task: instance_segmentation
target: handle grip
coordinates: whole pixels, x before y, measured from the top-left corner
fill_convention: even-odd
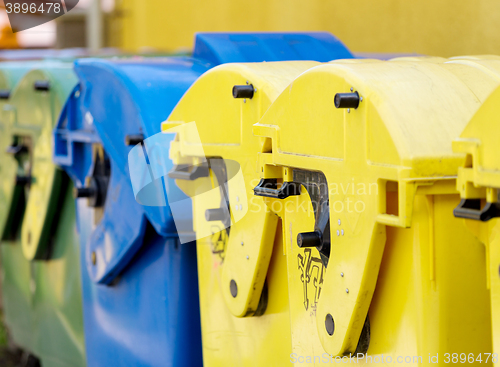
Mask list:
[[[454,216],[458,218],[462,218],[481,221],[485,222],[491,219],[496,217],[500,217],[500,205],[497,203],[493,203],[487,202],[483,209],[481,209],[480,199],[462,199],[460,203],[454,210]]]
[[[284,199],[290,196],[295,196],[300,195],[301,190],[300,187],[301,187],[300,183],[292,182],[284,182],[282,186],[278,190],[277,185],[277,179],[262,179],[259,183],[254,189],[254,194],[257,196],[269,197],[279,199]]]
[[[208,165],[205,161],[203,164],[195,166],[185,165],[177,165],[168,173],[168,177],[173,179],[188,180],[194,180],[201,177],[209,177],[209,170]]]

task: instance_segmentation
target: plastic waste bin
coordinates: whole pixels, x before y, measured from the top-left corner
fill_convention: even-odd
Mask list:
[[[0,161],[2,172],[2,208],[5,212],[2,229],[2,262],[4,318],[15,343],[37,358],[45,366],[85,366],[85,361],[79,257],[74,202],[70,183],[65,173],[52,163],[52,131],[63,105],[77,81],[71,63],[43,62],[23,76],[11,93],[1,112],[1,124],[6,127],[7,155]]]
[[[287,291],[286,259],[283,255],[282,226],[278,216],[266,208],[262,198],[253,198],[253,187],[258,184],[257,155],[270,150],[269,141],[253,136],[252,127],[278,96],[301,73],[320,64],[315,62],[284,62],[280,63],[235,64],[221,66],[206,73],[188,91],[162,126],[164,133],[176,132],[177,138],[172,144],[170,154],[176,166],[168,173],[193,201],[194,228],[196,228],[204,365],[209,366],[236,365],[282,365],[288,363],[291,352],[291,336],[289,307]],[[168,197],[174,218],[190,200],[180,202]],[[186,165],[192,173],[206,169],[198,175],[186,175]]]

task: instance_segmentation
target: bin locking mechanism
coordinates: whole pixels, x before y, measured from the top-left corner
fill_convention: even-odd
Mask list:
[[[315,224],[314,231],[310,232],[305,232],[297,234],[297,245],[301,248],[316,247],[320,255],[323,265],[327,267],[330,255],[331,244],[330,225],[330,214],[329,205],[328,186],[326,178],[322,172],[317,172],[295,169],[293,171],[293,179],[299,185],[303,185],[306,189],[311,199],[315,216]]]
[[[144,135],[142,134],[130,134],[132,135],[127,135],[125,138],[125,144],[128,146],[134,146],[143,142],[144,140]]]
[[[88,205],[91,207],[98,208],[104,206],[110,175],[110,164],[109,159],[106,155],[102,147],[94,145],[94,166],[92,175],[86,179],[87,187],[75,187],[73,193],[74,199],[83,198],[88,198]]]
[[[227,183],[229,179],[225,163],[223,159],[211,158],[206,165],[208,173],[208,168],[212,170],[219,184],[221,200],[219,208],[209,209],[205,210],[205,217],[207,221],[222,221],[228,236],[231,224],[231,219],[229,201],[229,195],[227,191]]]
[[[493,218],[500,217],[500,203],[494,202],[487,202],[485,206],[481,209],[481,199],[462,199],[458,206],[454,210],[454,217],[469,219],[486,222]]]
[[[311,232],[298,233],[297,238],[297,243],[300,248],[316,247],[320,254],[324,266],[327,267],[330,254],[331,243],[330,232],[329,201],[325,201],[320,204],[321,208],[315,211],[316,220],[315,221],[315,230]]]
[[[32,183],[31,170],[31,165],[32,159],[31,150],[30,146],[31,142],[30,138],[26,137],[17,137],[16,140],[23,138],[24,142],[18,142],[10,146],[6,149],[6,153],[11,155],[18,161],[18,165],[21,167],[27,168],[22,164],[25,159],[26,155],[29,157],[29,167],[25,175],[16,175],[16,185],[24,186],[28,186]]]
[[[209,177],[209,167],[207,162],[204,162],[196,166],[178,164],[168,173],[168,177],[172,179],[187,180],[191,181],[203,177]]]
[[[277,178],[263,178],[254,189],[254,195],[278,199],[285,199],[291,196],[297,196],[301,194],[301,186],[305,187],[311,199],[315,215],[315,226],[314,231],[301,233],[297,234],[297,243],[300,248],[316,247],[320,254],[323,263],[326,268],[330,255],[330,224],[329,205],[328,188],[326,178],[323,173],[294,169],[293,172],[293,181],[285,181],[278,189]]]
[[[300,183],[292,182],[284,182],[282,186],[278,190],[277,185],[277,179],[262,179],[259,183],[254,189],[254,195],[259,196],[268,197],[278,199],[284,199],[290,196],[295,196],[300,195]]]

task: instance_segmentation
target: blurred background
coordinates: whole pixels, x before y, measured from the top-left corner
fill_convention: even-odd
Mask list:
[[[5,10],[0,12],[0,48],[58,48],[89,47],[94,51],[107,47],[119,48],[131,52],[176,52],[192,48],[194,32],[203,31],[329,31],[338,37],[354,52],[414,53],[449,57],[464,54],[500,54],[500,2],[496,0],[425,0],[415,1],[393,0],[359,0],[355,1],[333,0],[254,0],[250,2],[241,0],[182,0],[80,0],[75,8],[60,18],[22,32],[12,33]]]

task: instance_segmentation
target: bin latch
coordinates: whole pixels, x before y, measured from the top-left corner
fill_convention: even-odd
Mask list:
[[[211,169],[215,176],[219,184],[219,188],[221,200],[219,208],[209,209],[205,210],[205,217],[207,221],[220,221],[222,222],[227,233],[229,236],[229,232],[231,224],[231,219],[229,201],[229,195],[227,191],[227,186],[228,176],[226,167],[223,159],[217,158],[210,158],[205,166],[207,171],[207,175],[208,177],[208,170]],[[203,166],[195,166],[199,168]],[[207,177],[205,176],[199,176],[202,177]]]
[[[454,210],[454,216],[458,218],[462,218],[476,220],[486,222],[493,218],[500,217],[500,204],[496,202],[487,202],[481,210],[481,199],[462,199],[458,206]]]
[[[254,189],[254,195],[259,196],[268,197],[278,199],[284,199],[290,196],[295,196],[300,195],[300,184],[295,182],[284,182],[279,189],[277,186],[277,179],[269,179],[263,178],[259,183]]]
[[[195,180],[202,177],[209,177],[209,168],[207,162],[204,162],[198,165],[179,164],[173,167],[173,169],[168,173],[168,177],[172,179],[188,180],[190,181]]]
[[[328,188],[326,177],[322,172],[314,172],[297,169],[293,169],[293,179],[299,186],[303,185],[306,189],[312,201],[315,217],[315,224],[314,231],[310,232],[305,232],[297,234],[297,243],[300,248],[316,247],[320,255],[323,265],[327,267],[330,255],[331,242],[330,227],[330,214]]]
[[[110,164],[109,159],[104,151],[103,146],[96,144],[93,147],[93,159],[94,165],[92,175],[86,178],[86,183],[85,187],[75,187],[73,193],[74,199],[87,198],[89,207],[98,208],[103,207],[105,202],[111,172],[110,171]]]
[[[19,141],[14,144],[10,146],[6,149],[6,153],[12,155],[17,162],[18,162],[18,166],[23,167],[23,162],[26,154],[29,158],[29,167],[25,175],[16,175],[16,185],[24,186],[28,186],[32,183],[31,171],[32,153],[31,143],[31,139],[27,137],[18,137],[14,140],[19,140],[21,139],[25,141],[25,143]]]

